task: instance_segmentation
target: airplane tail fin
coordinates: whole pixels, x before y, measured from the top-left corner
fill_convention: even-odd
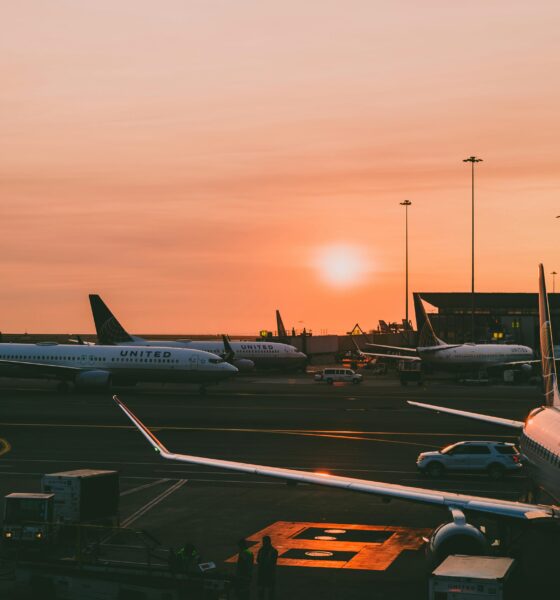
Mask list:
[[[549,406],[554,406],[560,408],[560,396],[558,388],[557,375],[554,353],[553,339],[549,303],[547,292],[543,265],[539,264],[539,313],[540,335],[540,344],[543,384],[544,384],[545,404]]]
[[[223,357],[225,361],[231,363],[235,358],[235,353],[230,343],[230,341],[227,335],[223,334],[222,336],[222,340],[224,345],[224,355]]]
[[[444,341],[437,337],[430,320],[425,310],[422,299],[418,293],[413,293],[418,335],[417,347],[430,347],[446,345]]]
[[[278,337],[287,337],[287,335],[285,327],[283,323],[281,315],[279,310],[276,310],[276,314],[277,328]]]
[[[131,342],[135,339],[129,335],[103,301],[99,295],[90,293],[89,298],[96,329],[99,344],[106,345],[112,345],[122,343]]]

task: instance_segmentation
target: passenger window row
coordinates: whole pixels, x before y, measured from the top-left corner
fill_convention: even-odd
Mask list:
[[[97,357],[77,356],[79,357],[71,356],[37,356],[15,355],[9,355],[4,357],[0,356],[0,360],[37,360],[72,361],[89,360],[95,362],[108,362],[108,359]],[[167,363],[179,363],[179,360],[175,359],[137,359],[134,361],[129,358],[111,358],[111,362],[124,362]],[[219,363],[223,361],[215,361]]]
[[[525,435],[525,440],[527,447],[537,454],[539,456],[556,467],[560,467],[560,456],[552,452]]]

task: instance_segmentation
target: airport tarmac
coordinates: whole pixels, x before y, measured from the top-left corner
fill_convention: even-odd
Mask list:
[[[426,588],[422,536],[449,518],[447,511],[396,501],[386,503],[372,496],[305,485],[288,486],[278,481],[166,461],[159,458],[113,403],[109,394],[58,393],[53,383],[0,380],[0,494],[38,491],[42,474],[79,468],[116,469],[121,473],[121,519],[130,527],[146,530],[167,546],[178,547],[188,541],[194,543],[205,560],[215,561],[221,570],[231,570],[237,540],[243,536],[257,544],[265,529],[281,549],[278,571],[278,598],[425,598]],[[468,438],[514,441],[510,431],[490,425],[414,409],[405,400],[418,400],[522,420],[541,400],[540,390],[531,386],[466,387],[436,384],[403,388],[392,378],[367,379],[363,384],[332,386],[313,382],[309,375],[288,376],[274,375],[249,377],[218,385],[202,396],[193,388],[150,386],[119,390],[119,395],[172,451],[270,465],[330,472],[334,474],[511,499],[518,497],[526,484],[522,475],[495,482],[482,475],[459,475],[435,482],[416,473],[416,454]]]

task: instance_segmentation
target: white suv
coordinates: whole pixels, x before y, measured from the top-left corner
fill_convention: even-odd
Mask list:
[[[354,384],[358,384],[361,383],[363,378],[361,374],[355,373],[352,369],[338,368],[327,368],[315,374],[314,377],[315,381],[325,381],[329,384],[333,384],[335,382],[350,382]]]
[[[441,450],[421,453],[418,457],[416,463],[419,470],[435,478],[443,476],[447,472],[485,472],[493,479],[500,479],[507,473],[518,472],[522,467],[521,456],[515,445],[510,443],[487,441],[463,441],[446,447]]]

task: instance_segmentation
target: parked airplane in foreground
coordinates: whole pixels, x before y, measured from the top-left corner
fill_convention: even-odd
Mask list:
[[[305,367],[307,357],[293,346],[287,344],[264,341],[232,341],[170,340],[149,340],[136,336],[130,335],[122,326],[97,293],[89,296],[99,344],[106,345],[149,346],[168,347],[194,349],[212,353],[227,360],[241,371],[247,371],[256,368],[271,368],[291,370]]]
[[[119,347],[68,345],[47,342],[35,344],[0,344],[0,376],[22,378],[54,379],[60,381],[60,389],[66,389],[69,382],[74,383],[77,388],[88,389],[107,389],[113,384],[133,384],[138,382],[191,383],[206,384],[218,382],[237,373],[238,369],[213,354],[197,350],[158,347],[142,348],[126,346]]]
[[[357,348],[360,355],[375,358],[387,358],[408,361],[421,361],[425,364],[437,370],[468,371],[477,371],[497,368],[518,367],[527,372],[532,370],[531,364],[535,362],[532,349],[526,346],[514,344],[477,344],[473,343],[449,344],[437,337],[419,295],[415,293],[414,298],[419,336],[417,348],[410,348],[368,343],[368,346],[384,349],[385,353],[377,352],[365,352]],[[400,353],[391,354],[388,350]]]
[[[560,507],[556,505],[525,503],[387,483],[332,475],[327,473],[311,472],[182,454],[171,452],[133,413],[124,403],[114,396],[114,400],[156,451],[165,459],[278,478],[283,480],[307,483],[367,493],[383,497],[405,500],[446,508],[451,512],[452,522],[444,523],[434,530],[427,549],[436,559],[451,553],[481,554],[488,550],[490,541],[480,529],[466,520],[472,516],[525,526],[531,523],[560,523]],[[534,469],[535,481],[556,499],[560,498],[560,396],[557,385],[556,369],[552,347],[552,337],[549,312],[542,264],[539,268],[540,296],[539,308],[541,328],[542,367],[545,385],[545,406],[533,411],[525,423],[508,419],[470,413],[439,407],[428,407],[436,410],[457,414],[512,428],[522,433],[521,444]]]

